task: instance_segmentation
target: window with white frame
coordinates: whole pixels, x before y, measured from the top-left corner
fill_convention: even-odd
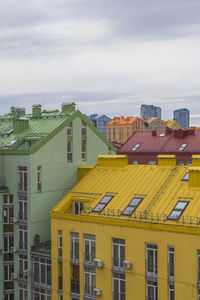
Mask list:
[[[63,294],[59,293],[59,300],[63,300]],[[73,298],[71,299],[73,300]],[[75,300],[76,300],[76,299],[75,298]]]
[[[79,261],[79,234],[74,232],[71,232],[71,260],[75,261]]]
[[[51,291],[37,288],[34,288],[34,300],[51,300]]]
[[[95,260],[96,252],[96,240],[95,235],[85,234],[84,235],[84,259],[85,263],[93,263],[94,258]]]
[[[14,235],[5,235],[3,238],[4,248],[4,252],[3,250],[4,256],[4,261],[13,261],[14,259],[14,255],[11,251],[11,247],[13,247],[14,243]]]
[[[28,276],[28,259],[27,255],[19,255],[19,277],[20,279],[27,280]]]
[[[182,151],[186,148],[187,144],[183,144],[179,147],[178,151]]]
[[[39,284],[51,285],[51,260],[49,259],[44,258],[40,258],[34,257],[33,262],[33,266],[34,282],[41,283]]]
[[[174,285],[173,284],[169,284],[169,300],[175,300],[175,292]]]
[[[138,206],[143,199],[143,197],[133,197],[133,198],[128,205],[123,211],[121,214],[127,216],[131,216]]]
[[[136,144],[132,149],[132,151],[136,151],[141,145],[142,144]]]
[[[170,279],[174,279],[174,256],[175,258],[174,248],[173,246],[169,246],[168,249],[168,276]]]
[[[13,204],[13,195],[11,194],[6,194],[8,195],[3,195],[3,204]]]
[[[127,127],[127,140],[129,137],[129,127]]]
[[[96,276],[95,269],[93,268],[85,268],[84,273],[84,289],[85,295],[94,295],[94,290],[96,287]]]
[[[27,250],[28,246],[28,237],[27,226],[25,225],[19,225],[19,249],[22,250]]]
[[[14,271],[14,265],[4,265],[4,280],[5,282],[12,281],[11,276],[11,275]]]
[[[72,162],[73,157],[72,154],[72,121],[69,125],[68,123],[67,130],[67,162]]]
[[[125,300],[125,274],[121,273],[119,273],[113,272],[113,300]]]
[[[116,139],[116,130],[117,129],[113,128],[113,141],[117,140]]]
[[[22,300],[28,300],[28,291],[27,287],[25,287],[21,285],[19,287],[19,299]]]
[[[112,253],[113,267],[122,268],[123,268],[123,263],[125,259],[125,240],[123,239],[113,238],[112,243]]]
[[[199,284],[200,282],[200,250],[198,250],[197,253],[197,273],[198,271],[197,276],[198,274],[197,278]]]
[[[108,129],[109,135],[109,141],[111,141],[111,128]]]
[[[200,300],[200,289],[198,289],[198,300]]]
[[[177,203],[171,212],[168,217],[169,220],[179,220],[179,219],[186,208],[189,202],[187,201],[178,201]]]
[[[11,218],[13,217],[13,209],[14,211],[13,207],[5,207],[4,205],[3,210],[3,224],[11,224],[13,223]]]
[[[157,284],[157,282],[153,281],[151,281],[147,280],[147,288],[146,286],[147,292],[147,300],[158,300]]]
[[[100,213],[108,204],[112,199],[114,196],[110,195],[105,195],[102,199],[96,206],[93,210],[93,212],[95,212]]]
[[[82,210],[84,209],[84,202],[76,201],[74,201],[73,204],[73,210],[75,215],[80,215]]]
[[[41,166],[37,166],[37,192],[41,192],[42,190],[42,179],[41,177],[42,173],[41,175],[42,170],[41,172],[42,169]]]
[[[60,230],[58,230],[58,256],[61,257],[62,257],[62,231]]]
[[[146,273],[147,275],[157,277],[157,245],[148,243],[146,245]]]
[[[82,152],[81,156],[81,160],[84,161],[86,160],[86,155],[87,139],[86,125],[83,121],[82,123],[82,148],[81,152]]]
[[[20,196],[19,199],[19,220],[22,221],[26,222],[27,220],[27,207],[28,203],[27,202],[27,198],[25,197]]]
[[[27,190],[27,167],[23,166],[22,167],[18,167],[18,191],[21,192],[26,192]]]
[[[14,300],[14,293],[4,293],[4,300]]]

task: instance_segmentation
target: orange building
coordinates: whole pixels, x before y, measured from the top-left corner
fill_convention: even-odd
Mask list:
[[[145,131],[145,125],[143,120],[138,117],[126,117],[120,116],[122,117],[114,117],[109,123],[107,129],[107,138],[112,142],[117,142],[121,144],[125,143],[127,140],[134,132],[139,131]]]

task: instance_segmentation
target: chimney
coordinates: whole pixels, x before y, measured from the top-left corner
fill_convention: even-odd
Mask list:
[[[17,135],[18,134],[19,134],[28,128],[29,128],[29,121],[26,117],[20,118],[18,118],[17,115],[14,119],[13,117],[13,133]]]
[[[176,166],[176,155],[159,155],[157,156],[158,160],[158,166]]]
[[[32,117],[35,118],[40,118],[41,116],[41,107],[43,107],[39,104],[35,104],[33,105],[32,106]]]
[[[126,155],[98,155],[98,162],[97,166],[100,167],[120,168],[125,167],[128,165],[128,156]]]
[[[16,107],[12,106],[11,109],[11,115],[14,117],[21,118],[19,117],[24,117],[25,115],[25,108],[21,107]]]
[[[75,106],[77,105],[73,102],[67,102],[69,103],[65,102],[67,103],[62,103],[62,113],[66,114],[70,114],[75,111]]]
[[[167,127],[166,128],[166,134],[171,134],[171,133],[173,130],[171,128]]]
[[[153,130],[152,132],[152,136],[156,136],[156,130]]]
[[[185,130],[181,129],[176,129],[178,130],[174,130],[174,137],[176,138],[180,138],[180,139],[185,137],[186,133],[185,135]]]

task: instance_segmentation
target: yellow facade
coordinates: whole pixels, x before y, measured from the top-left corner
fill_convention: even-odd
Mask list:
[[[168,127],[174,129],[180,129],[181,128],[179,124],[178,124],[176,120],[166,120],[168,121],[164,121],[167,126]]]
[[[133,300],[148,300],[148,289],[152,282],[156,285],[159,300],[169,300],[170,287],[174,286],[175,299],[188,300],[198,299],[198,263],[197,258],[200,247],[200,187],[199,168],[200,156],[192,157],[196,163],[192,166],[177,166],[173,164],[174,156],[158,156],[162,163],[156,166],[144,165],[128,165],[126,156],[116,159],[112,156],[100,156],[97,166],[87,173],[73,189],[51,212],[52,240],[52,298],[58,300],[58,276],[63,277],[63,300],[73,299],[71,280],[73,284],[79,282],[80,286],[80,299],[93,299],[92,296],[87,297],[85,285],[89,270],[95,275],[96,289],[101,290],[101,295],[95,298],[103,300],[118,299],[118,294],[113,295],[113,289],[118,281],[118,276],[122,276],[125,284],[125,298],[120,299]],[[102,261],[103,267],[94,267],[93,261],[89,269],[85,259],[86,247],[86,240],[95,237],[95,258]],[[123,261],[132,263],[130,268],[125,265],[116,268],[114,254],[114,243],[120,243],[123,242],[124,252]],[[149,273],[146,263],[149,259],[147,252],[149,245],[156,247],[157,259],[156,258],[157,269],[156,274]],[[77,262],[72,261],[72,238],[74,234],[78,235],[79,247],[79,258]],[[139,204],[134,210],[133,215],[125,215],[126,208],[134,198],[141,199]],[[174,277],[169,276],[169,251],[173,246],[174,252]],[[177,219],[172,219],[172,212],[180,213],[176,209],[177,202],[188,204]],[[105,196],[111,197],[110,201],[100,212],[95,212],[100,202]],[[59,256],[59,231],[62,231],[62,260]],[[83,203],[85,208],[81,211],[75,211],[76,203]],[[190,176],[185,179],[186,172]],[[120,161],[124,159],[124,164]],[[155,268],[155,264],[151,265]]]

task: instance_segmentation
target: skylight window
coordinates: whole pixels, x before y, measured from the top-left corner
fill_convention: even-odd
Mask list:
[[[93,212],[95,212],[99,213],[104,209],[114,196],[109,195],[105,195],[103,198],[97,205],[93,210]]]
[[[184,211],[189,202],[187,201],[178,201],[174,208],[173,209],[168,217],[169,220],[179,220],[179,219]]]
[[[17,139],[14,139],[6,145],[6,147],[10,147],[9,148],[14,145],[17,141]]]
[[[137,207],[143,199],[142,197],[134,197],[128,205],[121,214],[127,216],[131,216]]]
[[[178,150],[181,151],[182,151],[186,148],[187,144],[182,144]]]
[[[163,133],[162,133],[158,136],[163,137],[167,134]]]
[[[189,173],[187,171],[182,179],[182,181],[188,181],[189,179]]]
[[[132,147],[132,151],[136,151],[140,146],[142,144],[136,144],[134,147],[133,149]]]

